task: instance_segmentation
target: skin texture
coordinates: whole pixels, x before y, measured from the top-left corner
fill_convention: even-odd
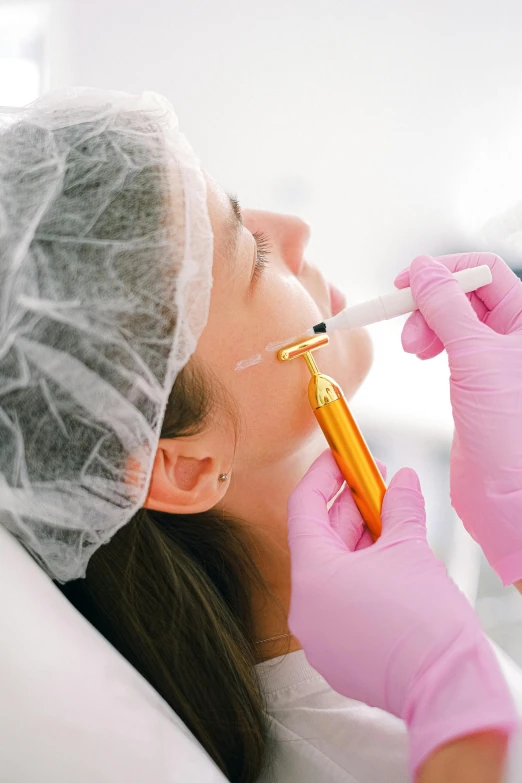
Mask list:
[[[308,225],[297,217],[244,209],[243,226],[234,247],[227,244],[227,227],[232,215],[229,200],[218,184],[207,175],[208,204],[214,235],[213,287],[208,321],[193,357],[205,363],[235,402],[240,431],[236,431],[229,411],[216,409],[203,433],[192,437],[160,441],[145,507],[176,513],[195,513],[216,507],[246,521],[246,538],[262,574],[285,611],[283,618],[272,601],[254,593],[252,601],[258,640],[288,632],[286,621],[290,600],[290,561],[287,537],[287,498],[317,456],[325,449],[326,443],[307,400],[309,373],[302,359],[283,364],[264,347],[271,342],[290,340],[332,314],[329,289],[319,270],[303,260],[310,232]],[[330,344],[315,354],[320,370],[335,377],[349,400],[364,379],[372,363],[372,345],[366,330],[332,333]],[[251,233],[258,231],[265,233],[271,245],[267,265],[257,280],[251,281],[257,245]],[[301,647],[294,637],[258,646],[261,661]],[[235,370],[237,363],[259,352],[264,357],[260,363],[242,371]],[[217,480],[220,473],[231,475],[227,482]]]

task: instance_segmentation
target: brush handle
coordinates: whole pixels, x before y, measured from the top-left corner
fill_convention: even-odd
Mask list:
[[[327,332],[342,329],[351,329],[365,326],[412,312],[418,308],[411,293],[411,288],[408,287],[347,308],[324,322]],[[469,268],[453,273],[464,293],[469,293],[492,282],[492,275],[490,267],[486,265],[481,265],[476,267]]]

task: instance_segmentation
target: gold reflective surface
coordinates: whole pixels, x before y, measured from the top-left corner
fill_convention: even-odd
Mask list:
[[[311,374],[308,390],[309,401],[336,461],[350,489],[359,510],[369,529],[374,541],[380,536],[382,529],[381,512],[386,486],[378,468],[362,435],[349,409],[341,388],[333,379],[320,373],[311,351],[328,344],[328,335],[321,334],[290,345],[280,350],[277,357],[281,361],[286,361],[302,356],[306,362]]]

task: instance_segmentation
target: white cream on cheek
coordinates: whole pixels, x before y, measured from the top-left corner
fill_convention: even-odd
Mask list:
[[[274,352],[294,342],[297,338],[297,336],[292,336],[282,341],[272,342],[265,346],[265,351],[270,352]]]
[[[234,368],[237,372],[259,364],[262,360],[262,354],[257,353],[246,359],[239,361]],[[268,343],[265,347],[265,351],[270,352],[275,352],[284,347],[294,342],[297,338],[297,336],[293,336],[281,341]]]
[[[256,354],[248,358],[240,361],[236,365],[234,369],[237,371],[243,370],[260,363],[262,360],[262,354]]]

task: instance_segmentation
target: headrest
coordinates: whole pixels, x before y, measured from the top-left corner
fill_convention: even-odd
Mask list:
[[[69,602],[14,537],[0,526],[0,782],[5,783],[147,783],[224,783],[224,777],[177,715],[152,687]]]

